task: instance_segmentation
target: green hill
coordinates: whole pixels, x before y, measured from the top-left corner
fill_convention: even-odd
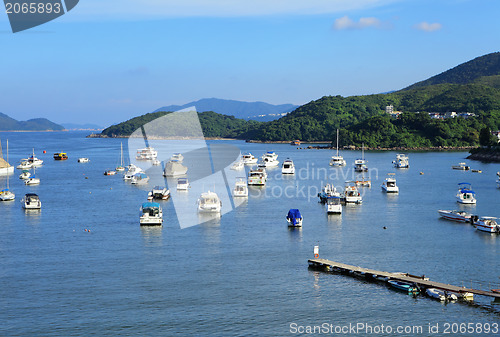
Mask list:
[[[48,120],[44,118],[31,119],[27,121],[18,121],[0,112],[0,131],[59,131],[64,130],[64,127]]]
[[[500,52],[496,52],[478,57],[472,60],[459,65],[442,73],[420,82],[416,83],[405,89],[411,89],[419,87],[423,87],[431,85],[447,83],[456,84],[467,84],[479,81],[480,82],[482,77],[488,77],[500,75]]]

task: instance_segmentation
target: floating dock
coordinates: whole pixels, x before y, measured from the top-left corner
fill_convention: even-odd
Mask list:
[[[325,259],[316,258],[308,260],[309,267],[320,270],[337,272],[346,274],[355,273],[362,275],[369,276],[372,280],[376,280],[377,277],[385,277],[391,280],[410,282],[415,284],[423,288],[436,288],[442,290],[456,293],[466,299],[472,294],[491,297],[496,299],[500,299],[500,293],[495,292],[463,287],[432,281],[422,276],[417,276],[406,274],[392,273],[354,266]]]

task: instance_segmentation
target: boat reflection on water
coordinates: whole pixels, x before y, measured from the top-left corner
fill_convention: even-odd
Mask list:
[[[159,247],[163,245],[162,234],[162,230],[163,226],[139,226],[143,240],[142,240],[145,247]]]

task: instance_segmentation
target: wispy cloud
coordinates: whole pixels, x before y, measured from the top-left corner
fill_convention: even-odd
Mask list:
[[[124,19],[141,19],[165,17],[184,17],[195,16],[218,17],[245,16],[270,15],[297,14],[321,14],[345,12],[345,11],[371,9],[389,4],[404,1],[402,0],[271,0],[181,0],[101,0],[86,0],[81,2],[67,15],[69,21],[71,16],[75,19],[107,19],[111,18]]]
[[[358,20],[360,21],[355,21],[348,17],[349,16],[345,16],[340,18],[336,19],[333,25],[333,29],[338,30],[345,30],[362,29],[370,27],[377,28],[382,28],[382,22],[378,19],[374,17],[363,17]]]
[[[443,27],[442,26],[440,23],[434,23],[422,22],[415,25],[414,26],[415,29],[427,32],[431,32],[439,30]]]

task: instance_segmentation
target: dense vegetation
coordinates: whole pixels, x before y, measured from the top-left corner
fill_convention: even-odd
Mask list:
[[[500,130],[500,53],[494,53],[476,59],[429,79],[426,86],[419,84],[403,90],[386,94],[344,97],[340,96],[326,96],[299,107],[279,120],[263,123],[242,120],[212,112],[205,112],[198,115],[205,136],[260,140],[261,141],[290,141],[296,139],[307,141],[335,141],[336,129],[341,129],[340,144],[360,146],[363,142],[367,147],[406,147],[410,148],[447,146],[449,147],[487,145],[493,141],[488,138],[489,130]],[[145,123],[167,113],[157,112],[132,119],[104,130],[103,134],[109,136],[120,135],[124,136],[128,135]],[[431,118],[427,112],[443,112],[473,113],[477,116],[466,119],[459,117],[440,120]],[[395,110],[404,111],[397,120],[384,112],[387,105],[393,105]]]

